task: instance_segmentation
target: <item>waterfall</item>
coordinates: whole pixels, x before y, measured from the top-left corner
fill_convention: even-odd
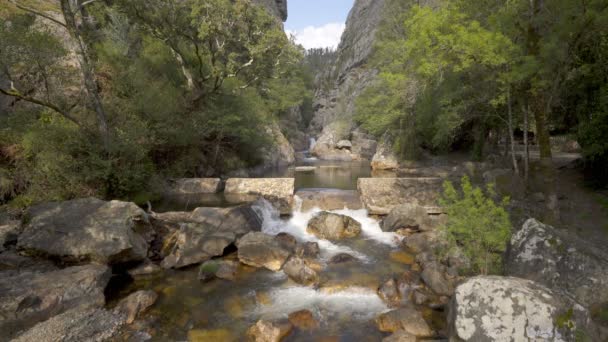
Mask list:
[[[311,137],[309,141],[309,152],[312,151],[316,144],[316,139],[312,137]]]

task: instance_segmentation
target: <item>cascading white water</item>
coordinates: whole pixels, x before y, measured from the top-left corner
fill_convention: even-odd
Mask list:
[[[309,152],[313,150],[316,144],[316,139],[312,137],[309,140]]]

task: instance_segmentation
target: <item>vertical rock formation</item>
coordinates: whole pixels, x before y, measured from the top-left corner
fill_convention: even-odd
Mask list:
[[[287,0],[254,0],[254,2],[264,6],[269,10],[269,12],[278,18],[283,22],[287,20],[288,15]]]
[[[346,22],[346,28],[338,48],[338,55],[335,65],[323,75],[335,82],[330,89],[319,89],[315,95],[314,105],[315,113],[310,126],[311,133],[320,135],[315,154],[322,159],[331,159],[340,154],[340,159],[352,158],[337,150],[336,144],[343,139],[349,139],[353,128],[353,118],[355,110],[355,100],[373,80],[377,72],[367,67],[366,63],[372,53],[376,32],[382,20],[385,6],[388,0],[356,0]],[[353,155],[352,159],[359,157],[368,159],[372,157],[365,155]],[[357,150],[358,146],[353,146],[353,150]]]

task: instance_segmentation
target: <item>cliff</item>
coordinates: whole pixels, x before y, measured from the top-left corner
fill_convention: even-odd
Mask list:
[[[283,22],[287,20],[288,15],[287,0],[254,0],[254,2],[264,6],[268,9],[268,11],[283,21]]]

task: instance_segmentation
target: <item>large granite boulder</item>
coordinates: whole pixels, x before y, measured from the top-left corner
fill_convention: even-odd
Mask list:
[[[301,205],[300,209],[303,213],[315,208],[328,211],[345,209],[358,210],[363,208],[357,191],[353,190],[325,189],[321,191],[316,190],[312,191],[302,190],[296,192],[296,196],[301,200]]]
[[[352,218],[347,216],[328,212],[321,212],[311,219],[308,224],[307,232],[313,234],[321,239],[334,240],[338,240],[346,238],[352,238],[358,236],[361,232],[361,224]]]
[[[35,206],[29,209],[26,215],[24,231],[19,237],[17,247],[24,253],[30,255],[51,257],[70,262],[93,261],[112,264],[144,260],[147,255],[149,238],[151,230],[146,213],[134,203],[115,201],[108,202],[93,198],[86,198],[62,202],[51,202]]]
[[[168,191],[168,195],[177,195],[200,194],[211,194],[218,193],[221,189],[221,179],[217,178],[185,178],[181,179],[176,179],[171,181]]]
[[[351,150],[353,154],[357,156],[357,159],[364,160],[371,160],[375,154],[377,149],[377,142],[373,136],[364,133],[359,131],[353,131],[351,137],[352,135],[352,142],[353,146]]]
[[[217,227],[206,223],[182,223],[179,229],[172,237],[174,240],[173,246],[168,256],[164,258],[161,264],[162,268],[179,268],[203,262],[217,256],[223,255],[225,249],[236,241],[236,237],[235,233],[227,230],[218,230]]]
[[[257,199],[261,197],[267,200],[271,203],[283,214],[290,214],[292,210],[295,182],[295,178],[231,178],[226,181],[226,186],[224,192],[227,200],[237,203],[241,203],[244,201]]]
[[[393,151],[392,142],[385,134],[380,144],[378,144],[376,152],[373,157],[371,162],[371,166],[373,170],[395,170],[399,168],[399,161],[397,157]]]
[[[240,239],[237,243],[238,253],[238,257],[241,263],[258,268],[264,267],[272,271],[279,271],[283,266],[290,255],[290,252],[281,246],[280,241],[273,236],[258,232],[251,232]]]
[[[440,211],[437,207],[437,201],[442,188],[442,179],[438,178],[359,178],[357,186],[363,204],[370,214],[379,215],[387,215],[395,206],[406,204],[411,204],[425,207],[429,213],[436,213]]]
[[[457,287],[449,307],[450,341],[576,341],[576,334],[583,332],[593,340],[595,330],[590,324],[588,311],[568,298],[558,295],[547,288],[532,281],[518,278],[491,276],[481,276],[468,279]]]
[[[532,280],[546,286],[555,291],[566,293],[582,304],[589,307],[594,304],[608,302],[608,253],[596,249],[587,243],[568,233],[543,224],[535,219],[530,219],[524,223],[523,228],[512,236],[510,247],[510,253],[507,259],[507,274],[514,276]]]
[[[266,127],[266,135],[272,139],[272,143],[269,147],[262,149],[261,153],[262,161],[262,166],[266,168],[270,167],[273,168],[288,166],[295,163],[295,153],[294,149],[288,140],[282,132],[278,124],[274,123]]]
[[[101,308],[74,308],[38,324],[32,328],[24,332],[12,341],[17,342],[45,341],[52,342],[71,342],[94,341],[107,341],[117,336],[120,332],[120,328],[125,324],[127,319],[126,315],[109,311]]]
[[[53,316],[77,307],[84,307],[91,308],[102,307],[105,303],[104,290],[111,276],[111,271],[107,266],[99,265],[87,265],[67,268],[62,270],[53,270],[46,272],[26,269],[18,272],[0,272],[0,330],[5,337],[9,337],[22,330],[30,327]]]
[[[413,231],[428,231],[432,229],[433,223],[425,208],[416,204],[409,203],[400,205],[393,208],[382,222],[382,231],[393,232],[403,229]]]

